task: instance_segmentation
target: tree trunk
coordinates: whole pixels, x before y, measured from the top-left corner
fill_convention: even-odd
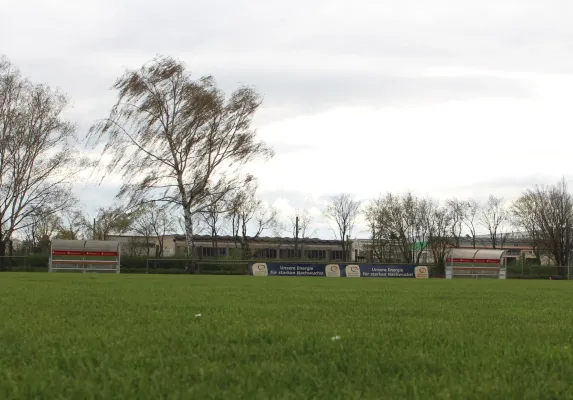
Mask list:
[[[298,259],[298,252],[299,244],[298,246],[299,234],[299,219],[298,214],[295,218],[295,229],[294,248],[294,258],[297,259]]]
[[[348,244],[345,238],[343,237],[341,244],[343,256],[343,261],[346,262],[348,261],[348,255],[349,257],[348,250]]]
[[[0,272],[6,270],[8,264],[5,255],[6,257],[6,246],[7,244],[5,239],[4,241],[2,237],[0,237]]]
[[[246,260],[250,260],[251,258],[251,254],[250,247],[248,241],[244,240],[241,244],[242,255],[242,259]]]
[[[193,226],[192,215],[189,209],[185,209],[184,212],[185,232],[187,248],[187,255],[190,260],[193,258],[195,251],[193,235]],[[190,272],[192,267],[188,264],[186,266],[186,272]]]
[[[157,257],[160,258],[164,257],[163,256],[164,248],[164,239],[166,239],[162,236],[163,237],[158,238],[158,242],[159,246],[158,249],[158,253]]]
[[[212,246],[214,250],[213,250],[215,254],[215,257],[219,257],[218,245],[218,241],[217,232],[213,229],[211,233]]]

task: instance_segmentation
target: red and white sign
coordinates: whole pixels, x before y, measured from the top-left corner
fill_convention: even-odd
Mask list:
[[[87,251],[69,251],[57,250],[53,250],[51,255],[66,256],[96,256],[115,257],[119,256],[119,252],[109,252]]]
[[[449,258],[448,257],[447,262],[460,263],[465,263],[486,264],[496,264],[500,263],[500,259],[475,259],[455,258]]]

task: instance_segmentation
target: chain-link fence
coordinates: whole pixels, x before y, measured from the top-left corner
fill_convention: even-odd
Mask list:
[[[124,256],[121,260],[121,273],[161,274],[205,274],[228,275],[248,275],[248,264],[254,260],[202,259],[170,258],[155,258]],[[507,270],[507,279],[573,279],[573,258],[567,266],[540,266],[516,264],[508,265]],[[27,256],[8,256],[0,257],[0,271],[27,272],[47,272],[49,256],[45,255],[31,255]],[[443,277],[443,271],[430,266],[431,276],[438,278]],[[320,261],[307,260],[298,262],[312,262],[319,263]],[[284,260],[289,263],[297,262],[296,260]],[[267,261],[278,262],[274,258]],[[260,262],[265,262],[265,260],[256,260]]]
[[[48,272],[48,256],[40,256],[30,255],[28,256],[6,256],[0,257],[0,271],[29,272]]]
[[[515,264],[507,266],[507,277],[517,279],[571,279],[571,266],[548,266]]]

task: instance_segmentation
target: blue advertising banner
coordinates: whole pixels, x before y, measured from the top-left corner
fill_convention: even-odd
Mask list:
[[[251,263],[249,266],[249,274],[255,276],[314,276],[341,277],[340,266],[337,264],[319,264],[303,263],[299,264],[295,263]]]
[[[425,266],[403,265],[345,264],[300,263],[251,263],[249,266],[249,274],[253,276],[298,276],[343,277],[357,278],[361,277],[368,278],[413,278],[424,279],[429,278],[429,269]]]
[[[350,277],[360,277],[383,278],[416,278],[416,267],[412,265],[370,265],[347,265],[345,268],[345,276]]]

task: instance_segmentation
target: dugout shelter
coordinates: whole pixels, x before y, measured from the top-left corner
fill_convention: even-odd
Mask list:
[[[453,248],[448,250],[445,261],[446,271],[446,279],[461,278],[483,278],[506,279],[507,271],[507,260],[505,256],[506,251],[499,249],[467,249]]]
[[[49,272],[60,271],[107,272],[111,272],[120,273],[120,243],[116,241],[82,240],[65,240],[55,239],[51,241],[51,247],[49,263]]]

